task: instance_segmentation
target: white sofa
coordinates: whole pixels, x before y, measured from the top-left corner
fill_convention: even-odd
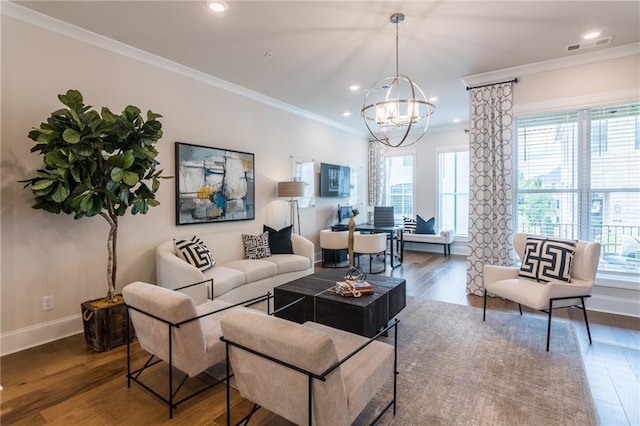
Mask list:
[[[403,234],[403,245],[402,249],[404,252],[404,246],[407,242],[416,243],[438,244],[443,245],[444,251],[444,256],[451,255],[451,245],[454,240],[454,230],[444,230],[436,234],[421,234],[405,232]]]
[[[188,294],[194,299],[196,304],[204,302],[207,297],[238,303],[251,298],[263,295],[277,286],[313,273],[314,269],[314,244],[298,234],[292,234],[292,243],[294,254],[278,254],[262,259],[244,259],[244,248],[240,231],[197,235],[208,247],[215,261],[215,266],[203,272],[175,255],[173,239],[163,242],[156,248],[157,285],[172,289],[211,279],[214,287],[206,292],[189,290]],[[191,238],[190,234],[179,238]],[[260,232],[245,232],[256,235]]]

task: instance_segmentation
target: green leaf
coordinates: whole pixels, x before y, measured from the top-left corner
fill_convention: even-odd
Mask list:
[[[75,182],[80,183],[81,183],[81,179],[80,172],[78,168],[71,168],[70,171],[73,178]]]
[[[107,164],[112,167],[125,168],[124,165],[124,160],[122,156],[116,155],[111,155],[107,160]]]
[[[59,100],[65,105],[72,109],[76,109],[83,106],[83,98],[80,92],[74,89],[70,89],[63,96],[62,94],[58,95]]]
[[[84,129],[84,124],[78,115],[76,111],[72,109],[72,110],[69,111],[73,119],[82,131],[83,127]]]
[[[93,206],[93,196],[83,197],[81,204],[80,202],[80,207],[83,212],[90,212]]]
[[[42,179],[37,182],[38,183],[33,184],[32,189],[34,191],[46,189],[50,187],[55,181],[53,180]]]
[[[58,183],[55,189],[51,195],[51,199],[57,203],[61,203],[67,198],[69,194],[69,190],[66,185],[67,184],[62,183]]]
[[[156,206],[160,205],[160,202],[154,199],[147,199],[147,204],[152,207],[156,207]]]
[[[132,166],[135,160],[135,158],[132,151],[131,150],[126,152],[123,158],[123,163],[121,167],[125,169],[127,169]]]
[[[139,181],[139,177],[138,177],[137,173],[132,172],[128,171],[124,171],[122,181],[123,179],[124,183],[131,187],[135,186]]]
[[[118,167],[114,167],[111,172],[110,175],[112,181],[119,182],[123,180],[123,177],[124,171],[122,168]]]
[[[94,216],[100,213],[104,208],[104,204],[101,198],[99,197],[94,195],[93,198],[93,205],[92,209],[88,212],[87,211],[87,216]]]
[[[122,189],[119,194],[119,200],[124,204],[128,206],[129,204],[129,197],[130,193],[128,189]]]
[[[116,119],[116,117],[108,108],[104,107],[103,107],[101,111],[102,120],[107,123],[115,123]]]
[[[150,110],[148,110],[147,113],[147,120],[150,121],[155,120],[162,117],[162,115],[155,113],[154,113]]]
[[[48,166],[61,169],[67,169],[71,166],[67,158],[61,154],[62,153],[58,150],[54,151],[51,151],[45,154],[45,162]],[[58,171],[56,172],[52,171],[54,173],[60,174],[62,172]]]
[[[79,142],[81,137],[80,133],[79,133],[74,129],[70,128],[66,128],[68,129],[65,129],[62,136],[64,141],[71,144],[75,144]]]

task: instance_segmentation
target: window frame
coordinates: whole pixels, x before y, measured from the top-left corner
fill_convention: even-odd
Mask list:
[[[594,233],[590,207],[595,195],[610,192],[618,188],[599,188],[593,184],[591,177],[592,169],[591,163],[593,156],[599,154],[594,149],[594,143],[592,139],[593,121],[599,119],[592,116],[593,110],[610,107],[621,107],[640,102],[640,99],[620,99],[612,102],[595,103],[586,105],[572,105],[561,108],[556,108],[527,110],[526,108],[519,108],[514,116],[514,126],[513,197],[513,228],[518,231],[518,207],[519,197],[523,194],[543,193],[548,194],[560,193],[575,194],[577,198],[577,218],[575,238],[590,241],[596,241]],[[577,132],[574,156],[577,161],[576,171],[577,177],[575,188],[559,190],[549,189],[531,189],[520,191],[518,185],[519,149],[518,142],[519,128],[518,123],[520,119],[547,115],[551,116],[565,113],[576,113],[576,124]],[[598,277],[605,276],[605,286],[637,289],[638,285],[624,285],[628,281],[635,282],[640,272],[633,270],[598,269]],[[605,135],[600,134],[600,141],[596,144],[600,149],[600,154],[606,153],[609,149],[607,137],[608,121],[603,128]],[[634,148],[638,149],[640,117],[636,117],[635,124],[635,137]],[[633,192],[637,192],[638,188],[628,188]]]

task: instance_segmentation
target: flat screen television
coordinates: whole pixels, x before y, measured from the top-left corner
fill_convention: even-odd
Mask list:
[[[321,163],[320,178],[320,197],[337,197],[344,198],[350,196],[350,167],[330,164],[325,163]]]

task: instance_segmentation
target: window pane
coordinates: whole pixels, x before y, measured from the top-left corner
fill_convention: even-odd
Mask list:
[[[518,194],[517,225],[518,232],[562,238],[577,238],[578,234],[577,224],[578,222],[577,193],[539,193],[527,194],[522,192]]]
[[[454,230],[455,235],[462,236],[466,236],[468,232],[468,209],[469,187],[469,156],[468,151],[459,151],[455,152],[444,152],[438,154],[439,209],[437,222],[440,223],[439,230]]]
[[[456,186],[456,157],[455,152],[441,154],[440,159],[440,169],[441,191],[444,193],[454,193]]]
[[[518,147],[518,189],[573,189],[577,187],[577,144],[578,140],[577,129],[577,113],[567,113],[518,119],[517,143]]]
[[[413,155],[386,157],[386,169],[385,190],[386,198],[385,205],[394,206],[394,214],[396,222],[401,223],[403,216],[414,217],[413,206],[414,189],[413,180],[414,173],[413,168]]]
[[[440,228],[444,230],[445,229],[454,229],[455,227],[456,212],[455,209],[455,195],[451,194],[443,194],[441,198],[441,209],[440,220],[441,224]]]
[[[456,152],[456,192],[463,193],[468,195],[469,189],[469,155],[468,150],[464,152]]]

